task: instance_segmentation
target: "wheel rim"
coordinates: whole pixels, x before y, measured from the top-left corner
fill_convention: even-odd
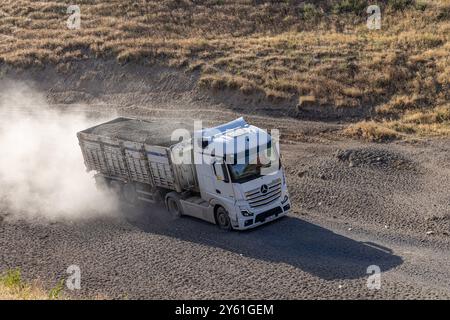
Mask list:
[[[229,228],[230,224],[230,220],[226,211],[223,210],[225,209],[219,208],[217,218],[219,226],[223,228]]]

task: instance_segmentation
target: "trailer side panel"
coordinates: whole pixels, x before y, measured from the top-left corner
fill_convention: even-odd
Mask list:
[[[78,138],[88,171],[95,171],[107,177],[121,180],[125,183],[132,182],[147,184],[153,187],[159,187],[179,192],[190,189],[194,190],[197,184],[193,165],[189,165],[172,163],[172,153],[171,148],[178,144],[173,145],[169,133],[170,126],[132,119],[119,118],[114,120],[89,128],[78,133]],[[176,127],[176,123],[170,125]],[[162,144],[155,145],[154,142]]]
[[[146,145],[145,148],[146,150],[151,172],[155,185],[161,187],[174,190],[177,190],[176,183],[170,162],[168,154],[168,149],[164,147]]]
[[[130,177],[132,181],[144,183],[154,185],[153,178],[150,169],[149,163],[145,153],[145,149],[141,143],[126,141],[124,144],[124,153],[129,172]]]

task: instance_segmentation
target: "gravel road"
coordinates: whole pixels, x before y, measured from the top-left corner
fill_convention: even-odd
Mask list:
[[[67,276],[66,269],[73,264],[81,268],[81,290],[65,292],[76,297],[183,299],[203,298],[208,299],[311,299],[410,299],[415,298],[450,299],[450,156],[450,141],[446,139],[424,139],[383,144],[371,144],[348,140],[336,133],[342,125],[336,121],[328,123],[249,114],[248,121],[265,128],[278,127],[282,133],[282,152],[294,208],[287,217],[256,229],[243,232],[223,232],[213,225],[188,217],[171,220],[163,208],[153,206],[134,208],[122,205],[114,214],[88,218],[49,220],[37,217],[32,219],[18,218],[10,208],[0,203],[0,271],[20,267],[26,279],[39,279],[48,289]],[[166,108],[154,107],[121,109],[110,104],[52,105],[67,113],[94,112],[93,116],[111,114],[111,109],[120,114],[163,120],[190,108],[168,103]],[[202,118],[213,123],[233,118],[241,112],[207,104]],[[369,289],[367,268],[372,265],[380,266],[382,287],[378,290]],[[5,114],[13,111],[4,109],[2,119],[7,122]]]

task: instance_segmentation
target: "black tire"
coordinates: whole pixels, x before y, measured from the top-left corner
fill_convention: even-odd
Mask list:
[[[153,193],[153,200],[154,200],[156,204],[160,204],[162,203],[164,198],[160,190],[155,190]]]
[[[129,204],[131,204],[135,205],[137,202],[138,198],[135,185],[132,183],[128,183],[123,186],[123,197],[125,201]]]
[[[123,183],[119,181],[115,180],[112,180],[109,185],[109,187],[111,191],[117,198],[121,199],[123,196]]]
[[[183,216],[181,204],[177,195],[170,195],[170,194],[166,196],[166,201],[167,209],[173,218],[177,218]]]
[[[219,228],[223,230],[232,230],[232,227],[230,218],[228,213],[225,208],[224,208],[220,206],[216,209],[216,215],[215,213],[216,218],[216,222]]]
[[[109,187],[109,180],[102,176],[97,175],[94,177],[97,190],[102,191],[104,191],[108,189]]]

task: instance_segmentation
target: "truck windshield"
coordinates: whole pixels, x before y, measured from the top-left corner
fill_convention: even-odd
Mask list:
[[[233,164],[227,164],[230,174],[232,181],[236,183],[244,183],[251,180],[255,179],[263,175],[273,174],[280,169],[281,164],[279,163],[279,159],[275,149],[270,148],[259,152],[250,153],[250,155],[244,156],[235,160]]]

